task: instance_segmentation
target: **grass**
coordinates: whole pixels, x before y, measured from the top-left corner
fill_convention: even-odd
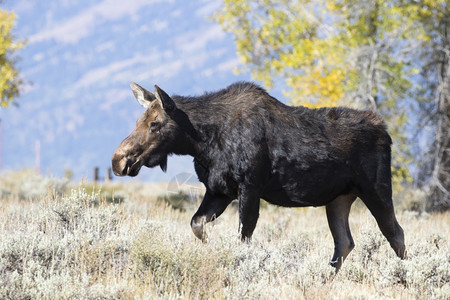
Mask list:
[[[24,194],[4,193],[0,201],[0,299],[278,299],[448,299],[450,294],[450,213],[432,215],[413,211],[399,211],[398,218],[405,231],[408,253],[406,261],[398,259],[378,229],[373,218],[361,203],[355,203],[349,218],[356,246],[337,275],[328,264],[333,251],[333,244],[323,208],[287,209],[268,205],[263,208],[251,243],[241,243],[238,234],[238,216],[235,207],[230,206],[221,217],[207,227],[208,243],[202,243],[194,237],[188,224],[195,208],[194,204],[174,210],[167,201],[158,201],[164,188],[159,185],[131,184],[111,185],[92,191],[81,186],[65,192],[49,189],[39,196],[28,197]],[[118,193],[122,201],[109,201]]]

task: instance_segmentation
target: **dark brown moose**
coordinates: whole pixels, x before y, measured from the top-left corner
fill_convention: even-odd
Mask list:
[[[272,204],[288,207],[325,206],[328,222],[334,241],[335,248],[331,263],[338,271],[349,252],[355,247],[348,221],[351,206],[357,196],[361,199],[375,218],[381,231],[400,258],[405,256],[404,233],[396,219],[392,199],[391,176],[391,139],[382,118],[377,113],[343,108],[328,108],[314,109],[287,106],[271,96],[262,88],[252,83],[238,82],[220,91],[196,97],[169,96],[156,85],[154,94],[135,83],[130,84],[137,101],[147,109],[137,121],[136,128],[119,146],[112,157],[113,172],[118,176],[136,176],[142,166],[151,167],[159,166],[165,171],[169,154],[190,155],[194,158],[194,166],[199,179],[206,187],[206,192],[199,208],[191,220],[191,226],[196,237],[205,241],[204,224],[220,216],[233,199],[239,199],[239,217],[242,240],[250,239],[257,223],[261,198]]]

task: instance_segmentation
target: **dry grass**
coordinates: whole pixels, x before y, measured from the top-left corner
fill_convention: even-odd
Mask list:
[[[121,186],[120,196],[125,200],[118,204],[112,204],[97,193],[88,193],[82,188],[77,188],[65,196],[50,192],[38,199],[29,200],[9,194],[0,200],[0,299],[256,299],[448,299],[450,294],[450,213],[431,215],[400,211],[398,218],[406,233],[408,260],[399,260],[377,228],[373,218],[363,206],[356,203],[349,218],[356,245],[337,276],[328,264],[333,251],[333,244],[326,220],[325,212],[322,208],[290,209],[269,206],[261,210],[260,217],[252,242],[248,244],[239,242],[237,212],[232,206],[215,222],[207,227],[208,241],[205,245],[196,239],[189,228],[189,221],[194,211],[188,207],[185,211],[175,210],[162,201],[157,201],[156,186],[150,186],[144,195],[144,186],[128,184],[125,191]],[[120,186],[111,186],[112,191]]]

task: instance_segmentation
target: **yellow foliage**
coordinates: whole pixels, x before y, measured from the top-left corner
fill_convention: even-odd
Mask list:
[[[23,81],[19,78],[19,74],[15,66],[15,62],[14,53],[18,50],[23,47],[23,43],[15,41],[11,32],[15,24],[15,17],[14,13],[5,11],[0,9],[0,107],[7,107],[19,94],[19,88]]]
[[[272,77],[277,74],[286,78],[286,84],[291,89],[285,93],[293,99],[294,104],[301,104],[309,107],[336,106],[346,93],[345,86],[352,85],[347,82],[351,77],[346,74],[352,71],[345,57],[345,49],[342,36],[337,32],[329,32],[319,28],[322,20],[316,18],[311,12],[318,8],[324,13],[320,18],[326,17],[326,10],[333,8],[329,1],[282,1],[232,1],[226,0],[220,12],[216,13],[215,17],[225,30],[232,32],[235,36],[237,53],[241,62],[246,66],[250,66],[254,78],[263,81],[269,88],[273,83]]]

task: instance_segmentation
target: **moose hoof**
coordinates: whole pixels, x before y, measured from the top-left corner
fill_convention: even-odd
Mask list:
[[[400,259],[406,259],[407,257],[407,252],[405,248],[401,249],[397,255]]]
[[[204,242],[206,241],[206,235],[204,231],[204,222],[203,218],[192,218],[191,223],[191,227],[193,232],[196,237]]]
[[[330,265],[336,269],[336,273],[338,272],[342,265],[343,261],[343,257],[339,257],[335,259],[330,261]]]

